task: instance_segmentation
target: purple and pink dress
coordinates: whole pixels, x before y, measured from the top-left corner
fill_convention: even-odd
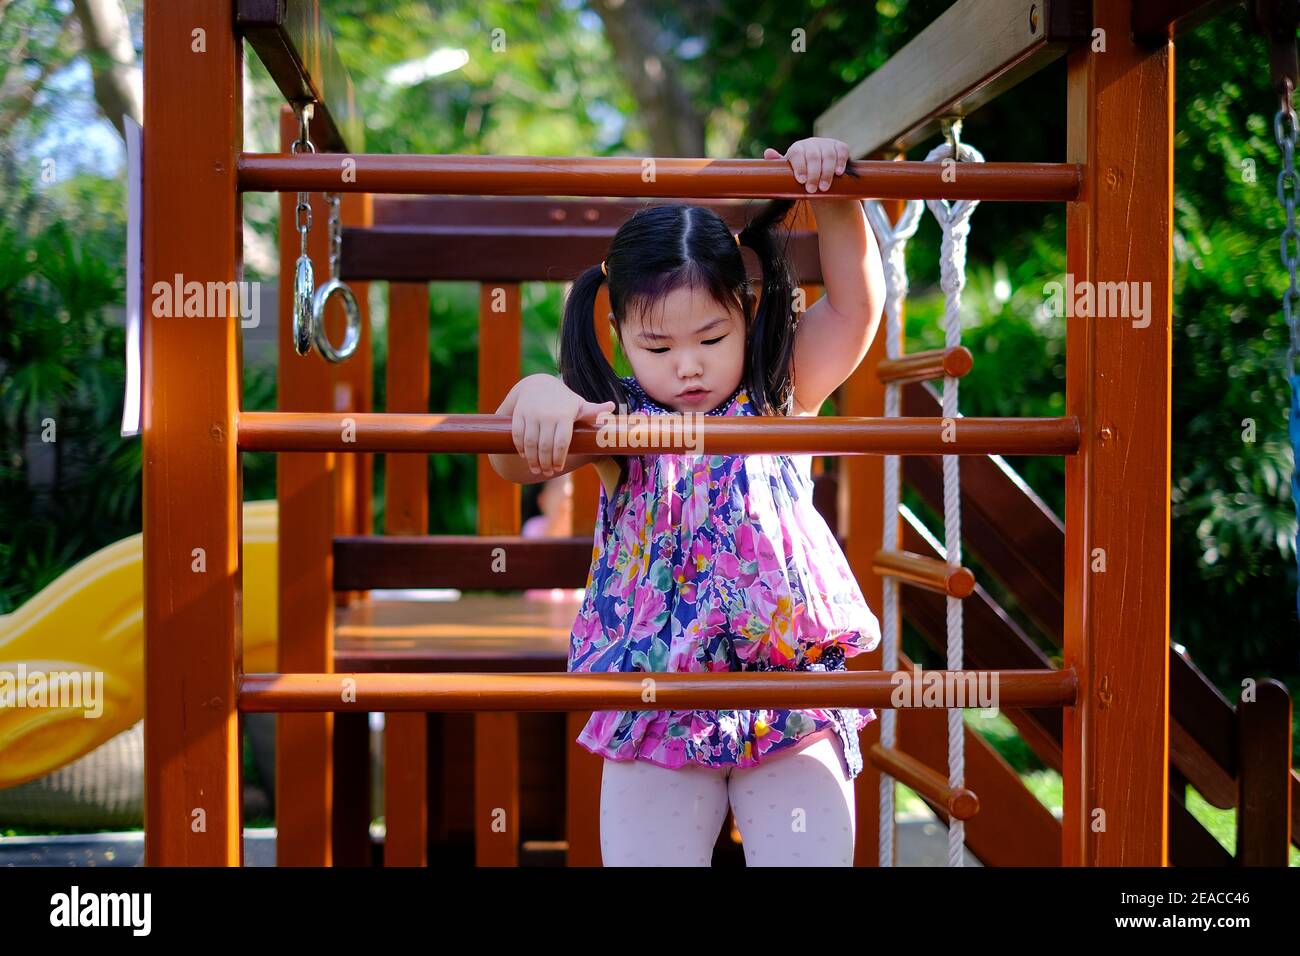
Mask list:
[[[843,671],[846,658],[878,647],[880,625],[864,598],[833,533],[814,505],[810,455],[647,454],[627,457],[627,474],[610,501],[602,484],[592,559],[585,595],[570,636],[569,672]],[[841,740],[850,775],[856,777],[863,768],[857,733],[876,717],[875,710],[829,708],[792,710],[601,711],[593,713],[576,740],[589,751],[611,760],[640,760],[675,770],[689,763],[720,769],[751,766],[831,727]],[[632,376],[623,378],[632,413],[675,414],[651,400]],[[710,416],[752,416],[757,414],[742,383]]]

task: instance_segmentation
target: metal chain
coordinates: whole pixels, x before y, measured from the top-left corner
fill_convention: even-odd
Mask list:
[[[339,264],[341,260],[341,227],[340,206],[341,196],[337,193],[326,193],[325,198],[329,206],[329,219],[328,223],[329,237],[329,273],[331,279],[337,279],[339,275]]]
[[[1300,296],[1300,284],[1297,280],[1297,267],[1300,262],[1300,234],[1296,227],[1296,208],[1300,193],[1300,181],[1295,168],[1295,151],[1298,129],[1297,116],[1291,104],[1291,87],[1288,79],[1274,122],[1275,139],[1282,154],[1282,168],[1277,177],[1277,196],[1286,213],[1286,224],[1281,233],[1280,242],[1281,261],[1288,271],[1289,285],[1282,297],[1284,318],[1289,330],[1289,345],[1287,355],[1288,378],[1295,376],[1295,359],[1300,353],[1300,326],[1293,305],[1296,298]]]
[[[300,235],[300,255],[306,258],[308,233],[312,225],[312,212],[309,200],[309,194],[305,192],[298,192],[295,212],[298,231]],[[315,148],[309,137],[308,124],[314,112],[314,104],[306,103],[298,107],[299,135],[290,146],[291,153],[296,154],[305,151],[315,154]]]

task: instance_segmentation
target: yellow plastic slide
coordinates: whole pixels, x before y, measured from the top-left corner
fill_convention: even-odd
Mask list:
[[[0,788],[14,786],[41,777],[86,754],[143,719],[143,536],[138,534],[104,548],[76,564],[13,613],[0,616]],[[243,617],[244,671],[274,672],[277,617],[277,502],[273,501],[246,502],[243,508]]]

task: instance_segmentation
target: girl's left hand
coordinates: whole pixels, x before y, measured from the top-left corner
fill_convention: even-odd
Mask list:
[[[826,137],[812,137],[795,142],[784,157],[789,162],[798,181],[805,184],[808,192],[829,189],[833,176],[843,173],[850,158],[850,151],[846,142]],[[763,159],[782,159],[782,154],[775,149],[766,148]]]

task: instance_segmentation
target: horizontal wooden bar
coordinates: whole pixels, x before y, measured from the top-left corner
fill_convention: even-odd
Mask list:
[[[856,417],[718,417],[670,415],[650,416],[627,415],[624,427],[575,424],[569,454],[722,454],[1073,455],[1079,446],[1079,424],[1076,418],[959,418],[953,421],[938,418]],[[238,417],[238,447],[243,451],[425,452],[436,453],[506,454],[515,452],[509,416],[452,414],[246,412]]]
[[[321,15],[320,0],[237,0],[235,29],[247,40],[290,105],[306,102],[316,103],[310,125],[310,135],[316,149],[333,153],[364,149],[364,127],[356,102],[352,81],[334,46],[331,34]]]
[[[874,766],[910,788],[922,797],[947,808],[950,818],[969,820],[979,812],[979,799],[975,792],[965,787],[952,788],[948,784],[947,779],[918,759],[894,747],[887,747],[877,742],[869,748],[867,757]]]
[[[873,555],[872,568],[874,573],[895,578],[902,582],[915,585],[957,598],[966,598],[973,592],[975,584],[973,573],[967,568],[911,552],[880,550]]]
[[[904,384],[945,377],[963,377],[973,369],[973,355],[964,345],[952,348],[936,349],[916,352],[894,359],[883,360],[877,364],[876,374],[880,381]]]
[[[961,163],[956,168],[936,162],[851,161],[847,175],[835,176],[829,189],[812,195],[797,181],[785,160],[608,157],[531,157],[525,156],[333,154],[243,154],[238,163],[240,190],[246,192],[378,192],[414,195],[449,194],[502,195],[811,199],[877,198],[961,199],[1068,202],[1078,198],[1083,169],[1077,164],[1041,163]]]
[[[537,674],[344,673],[316,674],[245,674],[241,679],[239,708],[244,712],[351,712],[358,711],[517,712],[621,709],[632,710],[831,707],[925,707],[921,691],[901,693],[899,689],[916,683],[917,671],[766,672],[684,673],[648,672]],[[921,680],[941,681],[943,687],[987,687],[994,690],[996,706],[1074,706],[1077,702],[1078,676],[1073,669],[1042,671],[920,671]],[[653,706],[646,706],[647,681],[653,681]],[[967,697],[968,706],[984,706]]]
[[[894,55],[816,119],[814,133],[847,141],[854,156],[874,155],[885,150],[903,151],[919,144],[937,133],[941,116],[967,115],[1031,76],[1061,56],[1073,42],[1090,38],[1091,4],[1086,0],[958,0]]]
[[[537,539],[506,535],[486,536],[335,536],[333,545],[335,590],[359,590],[391,588],[458,588],[468,590],[511,590],[533,588],[584,588],[592,560],[592,536]]]

